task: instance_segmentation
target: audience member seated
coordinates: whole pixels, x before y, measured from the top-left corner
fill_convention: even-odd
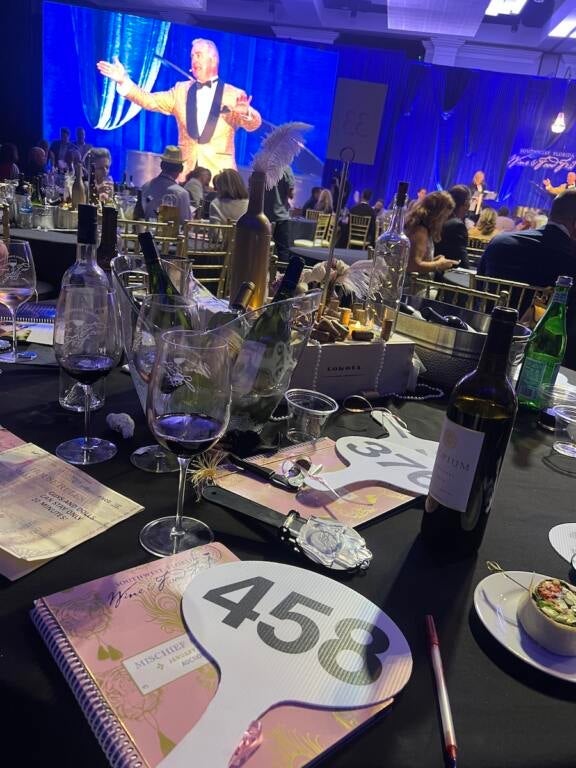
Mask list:
[[[184,165],[180,148],[176,146],[167,145],[161,158],[160,174],[142,185],[139,197],[145,220],[156,218],[160,207],[167,197],[171,196],[179,212],[179,224],[190,219],[190,198],[187,190],[178,184],[176,180],[182,172]]]
[[[513,231],[515,228],[515,221],[510,216],[510,209],[506,206],[501,206],[497,211],[496,228],[499,233],[504,232]]]
[[[209,213],[210,222],[221,223],[235,222],[247,211],[249,193],[238,171],[231,169],[226,169],[214,177],[213,181],[216,197],[210,202]]]
[[[448,259],[459,263],[459,267],[468,268],[469,264],[467,251],[468,243],[468,231],[464,220],[469,209],[471,193],[469,187],[464,185],[454,185],[448,192],[454,202],[454,210],[451,216],[442,227],[441,238],[435,245],[434,252],[435,256],[442,255]]]
[[[426,197],[427,193],[427,188],[422,187],[417,190],[416,198],[409,200],[407,207],[408,212],[415,206],[422,202],[422,200]],[[393,207],[394,202],[393,200],[390,207]]]
[[[52,142],[49,149],[49,158],[52,164],[55,168],[59,168],[63,166],[65,162],[65,156],[67,151],[70,147],[70,131],[67,127],[60,128],[60,139]]]
[[[468,232],[469,238],[479,240],[487,243],[497,234],[498,234],[496,225],[497,219],[497,214],[495,210],[491,208],[484,208],[481,212],[476,225],[469,229]]]
[[[110,173],[110,169],[112,162],[111,152],[106,147],[94,147],[89,154],[89,164],[94,167],[95,179],[96,186],[99,192],[100,200],[104,203],[113,202],[114,194],[114,182]]]
[[[316,204],[320,195],[322,191],[322,187],[313,187],[310,192],[310,196],[307,200],[302,207],[302,216],[306,216],[307,210],[311,209],[315,209]]]
[[[4,143],[0,148],[0,181],[18,179],[20,171],[17,164],[18,160],[18,154],[17,147],[12,143]]]
[[[45,172],[47,157],[46,153],[42,147],[38,146],[35,146],[30,149],[28,153],[27,172],[29,177],[33,178]]]
[[[576,282],[576,260],[575,256],[576,234],[576,190],[567,190],[554,199],[547,224],[541,228],[498,235],[488,245],[482,256],[478,269],[478,274],[541,286],[553,286],[558,276],[563,275],[571,276]],[[572,368],[576,368],[576,294],[573,288],[568,299],[568,344],[564,363]],[[521,314],[525,307],[520,307]]]
[[[373,246],[375,242],[376,222],[376,215],[370,203],[372,196],[372,189],[364,189],[361,194],[360,202],[350,208],[349,213],[352,215],[361,216],[370,218],[370,223],[368,233],[368,245]]]
[[[515,229],[517,231],[522,231],[529,230],[538,228],[536,214],[532,211],[526,211],[520,221],[516,224]]]
[[[322,189],[315,205],[314,209],[323,213],[331,214],[333,211],[333,202],[331,192],[327,189]]]
[[[188,191],[193,207],[196,209],[198,218],[209,218],[204,215],[207,199],[209,204],[210,182],[212,178],[211,170],[198,166],[186,176],[184,187]]]
[[[414,272],[433,278],[435,270],[443,272],[456,266],[458,262],[447,258],[443,255],[434,256],[434,244],[440,240],[443,226],[452,215],[455,207],[453,198],[446,192],[434,192],[427,195],[416,205],[411,209],[406,218],[405,232],[410,241],[410,247],[407,271],[410,273]]]
[[[87,162],[87,156],[92,149],[92,145],[86,142],[86,135],[84,127],[76,127],[76,139],[74,143],[74,146],[79,152],[83,163]]]

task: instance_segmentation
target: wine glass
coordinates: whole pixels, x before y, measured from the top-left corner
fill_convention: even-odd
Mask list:
[[[147,551],[158,556],[170,555],[212,541],[213,537],[210,528],[196,519],[183,516],[183,511],[187,472],[191,459],[212,447],[224,435],[229,421],[231,396],[231,368],[228,348],[215,334],[173,330],[162,334],[156,353],[147,399],[147,419],[149,427],[160,444],[177,455],[180,472],[176,516],[163,517],[147,524],[140,533],[140,542]]]
[[[11,238],[7,244],[8,253],[3,255],[0,259],[0,303],[4,304],[9,310],[12,322],[12,350],[0,355],[0,361],[9,363],[24,362],[37,358],[37,354],[33,350],[19,353],[17,349],[16,313],[19,306],[34,295],[36,288],[36,278],[34,262],[29,242],[25,240],[19,240]]]
[[[58,362],[63,369],[82,386],[84,393],[84,436],[61,443],[56,450],[56,455],[72,464],[85,465],[98,463],[113,457],[117,449],[113,442],[90,436],[91,384],[108,374],[119,362],[121,350],[120,321],[114,291],[104,285],[89,286],[72,284],[62,287],[56,310],[54,337],[54,350]]]
[[[146,387],[149,383],[160,337],[167,330],[186,330],[193,327],[193,312],[189,302],[182,297],[163,294],[149,294],[143,299],[135,329],[132,346],[132,366]],[[166,451],[157,444],[140,448],[131,455],[131,462],[141,470],[156,473],[178,471],[178,463],[173,453]]]

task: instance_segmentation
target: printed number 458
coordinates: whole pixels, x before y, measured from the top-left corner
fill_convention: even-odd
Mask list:
[[[389,648],[389,639],[384,631],[368,622],[358,618],[342,618],[335,623],[334,630],[336,637],[326,640],[319,645],[317,653],[319,663],[327,673],[341,681],[353,685],[370,685],[378,679],[382,670],[382,664],[378,656]],[[299,625],[300,631],[297,637],[291,640],[285,640],[278,636],[274,624],[259,620],[256,626],[258,636],[266,645],[282,653],[295,654],[305,653],[315,647],[320,639],[320,628],[308,615],[292,609],[301,606],[327,616],[332,614],[333,608],[293,590],[270,611],[270,616],[281,621],[292,621]],[[208,601],[229,611],[221,622],[237,630],[245,620],[256,621],[261,614],[254,609],[275,583],[269,579],[259,576],[209,590],[203,597]],[[338,660],[339,654],[345,651],[356,653],[362,665],[354,670],[343,667]],[[361,643],[353,637],[354,630],[362,630],[370,636],[369,643]],[[246,595],[236,602],[225,595],[247,589]]]

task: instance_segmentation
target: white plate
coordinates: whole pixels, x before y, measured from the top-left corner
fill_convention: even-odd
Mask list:
[[[571,563],[572,558],[576,552],[576,523],[564,523],[553,527],[549,533],[549,540],[555,551],[569,563]]]
[[[544,649],[528,636],[519,625],[517,618],[517,608],[524,591],[501,573],[495,573],[482,580],[477,586],[474,593],[474,605],[480,619],[492,636],[517,657],[534,667],[550,675],[563,680],[576,683],[576,657],[566,657],[554,654]],[[512,577],[528,587],[533,578],[536,582],[550,577],[549,576],[516,571],[508,571]]]

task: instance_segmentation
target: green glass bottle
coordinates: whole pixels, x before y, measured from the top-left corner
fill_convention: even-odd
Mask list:
[[[545,313],[534,329],[527,346],[517,385],[517,394],[520,407],[539,411],[543,406],[542,387],[554,385],[565,353],[567,340],[566,317],[566,304],[569,292],[573,282],[570,276],[558,276],[554,293]]]

